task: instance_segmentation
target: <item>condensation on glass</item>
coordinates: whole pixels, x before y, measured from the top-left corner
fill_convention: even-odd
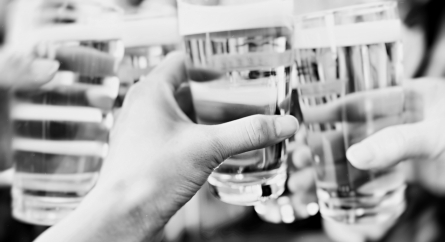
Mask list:
[[[352,166],[347,159],[345,153],[347,148],[387,126],[397,124],[397,120],[392,117],[378,116],[391,104],[364,98],[356,103],[343,105],[341,101],[353,95],[372,90],[400,85],[402,80],[402,63],[403,55],[400,29],[401,25],[397,11],[397,4],[393,2],[383,2],[353,6],[345,8],[300,16],[296,18],[295,32],[296,64],[298,75],[298,93],[303,114],[310,114],[314,107],[325,107],[325,112],[317,118],[329,116],[329,107],[340,105],[337,115],[339,119],[332,122],[320,122],[316,117],[304,117],[309,130],[308,135],[308,143],[312,150],[317,184],[317,192],[321,212],[324,218],[351,224],[383,221],[397,218],[405,209],[404,191],[406,187],[403,175],[398,167],[368,171],[360,170]]]

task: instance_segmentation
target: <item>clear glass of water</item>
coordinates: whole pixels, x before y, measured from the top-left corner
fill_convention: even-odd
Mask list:
[[[308,143],[312,150],[316,174],[317,192],[321,214],[326,219],[348,224],[372,223],[398,217],[405,210],[405,201],[404,192],[406,187],[404,177],[399,166],[378,170],[365,171],[354,168],[346,158],[345,151],[352,145],[385,127],[403,122],[397,115],[391,116],[382,115],[382,113],[391,113],[391,109],[404,101],[395,97],[388,102],[364,94],[383,88],[400,85],[403,77],[402,58],[401,25],[397,10],[397,2],[380,2],[352,6],[344,8],[298,16],[295,25],[296,66],[298,73],[298,83],[297,88],[304,120],[308,128]]]
[[[76,11],[78,19],[70,19],[69,24],[55,24],[36,31],[31,37],[48,39],[36,39],[36,44],[44,42],[56,46],[54,56],[61,62],[61,69],[51,81],[38,89],[23,89],[15,90],[12,98],[11,115],[14,132],[12,145],[14,166],[15,171],[12,185],[13,207],[13,215],[16,219],[29,223],[41,225],[53,225],[75,209],[86,194],[90,191],[97,181],[103,160],[107,154],[109,131],[113,123],[112,108],[119,89],[119,80],[114,76],[113,69],[123,56],[124,48],[118,34],[103,28],[109,27],[105,22],[97,23],[93,21],[100,18],[102,11],[114,13],[113,9],[106,8],[94,1],[88,3],[83,1],[77,5],[65,5],[71,11]],[[97,10],[94,17],[85,22],[82,13],[83,7]],[[83,54],[86,51],[94,51],[96,58],[90,58]]]
[[[185,48],[193,66],[214,69],[224,74],[218,78],[207,82],[189,81],[198,123],[205,125],[215,125],[256,114],[271,115],[284,115],[289,113],[289,105],[284,100],[289,98],[292,67],[292,32],[288,18],[292,12],[292,1],[216,1],[200,4],[195,1],[184,1],[178,0],[180,31],[184,39]],[[233,156],[223,162],[212,174],[208,180],[212,191],[221,201],[237,205],[253,205],[271,198],[276,198],[284,192],[286,177],[286,144],[283,142],[263,149],[256,150]]]

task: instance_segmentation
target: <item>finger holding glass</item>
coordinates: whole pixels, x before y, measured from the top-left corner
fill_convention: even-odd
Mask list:
[[[297,132],[298,122],[293,116],[281,116],[255,115],[222,124],[209,126],[195,124],[185,115],[177,101],[179,91],[188,80],[203,81],[203,77],[213,76],[202,72],[189,71],[188,76],[185,67],[185,55],[171,54],[145,78],[131,87],[111,136],[110,150],[97,185],[76,211],[44,234],[38,241],[52,241],[57,240],[70,241],[131,241],[154,240],[165,224],[177,210],[190,200],[206,181],[213,170],[229,157],[245,152],[270,146],[283,141]],[[252,125],[257,128],[257,142],[251,142],[251,131]],[[192,100],[183,97],[182,100]]]
[[[223,73],[220,77],[206,83],[190,82],[198,124],[214,125],[228,122],[256,114],[271,115],[284,115],[289,113],[289,105],[280,105],[290,94],[290,82],[292,70],[292,33],[289,27],[293,1],[215,1],[209,6],[201,1],[188,1],[178,0],[178,7],[181,33],[184,37],[185,48],[190,57],[192,66],[214,69]],[[285,142],[264,149],[251,151],[231,157],[215,170],[208,180],[215,195],[225,202],[238,205],[253,205],[271,198],[276,198],[284,192],[286,176],[286,163]],[[257,142],[256,127],[251,126],[252,144]]]

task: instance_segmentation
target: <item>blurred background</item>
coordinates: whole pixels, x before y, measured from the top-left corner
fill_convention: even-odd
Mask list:
[[[306,207],[306,213],[302,213],[293,206],[289,193],[278,200],[257,208],[236,206],[224,203],[213,197],[205,185],[200,192],[184,207],[178,212],[166,227],[164,241],[279,241],[314,242],[333,241],[323,230],[323,224],[316,205]],[[117,108],[122,105],[126,93],[130,87],[159,63],[169,52],[182,49],[177,27],[176,8],[176,0],[112,0],[123,9],[125,25],[122,29],[125,53],[117,73],[120,80],[119,94],[115,104]],[[404,25],[405,73],[406,78],[430,76],[441,77],[445,74],[444,62],[445,44],[445,0],[399,0],[400,11]],[[408,207],[406,211],[393,227],[384,229],[386,233],[374,241],[445,241],[445,200],[442,195],[428,191],[418,185],[410,184],[407,191]],[[33,240],[47,228],[19,222],[11,217],[10,170],[0,174],[0,241],[28,242]],[[15,0],[0,0],[0,43],[20,41],[16,29],[37,28],[30,16],[8,10]],[[301,14],[346,6],[366,2],[373,2],[370,0],[295,0],[295,14]],[[0,159],[9,160],[7,140],[10,131],[7,115],[8,97],[7,90],[0,90],[0,134]],[[363,230],[371,231],[376,228],[350,228],[341,226],[330,229],[331,233],[352,233]]]

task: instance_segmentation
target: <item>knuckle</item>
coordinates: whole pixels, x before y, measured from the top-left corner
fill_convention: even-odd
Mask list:
[[[208,161],[207,165],[213,169],[231,155],[231,151],[227,148],[226,141],[222,140],[217,136],[213,135],[214,133],[210,129],[205,132],[193,132],[193,136],[197,137],[196,135],[200,136],[200,140],[203,142],[199,145],[201,148],[201,154],[206,156]]]
[[[179,169],[183,171],[189,171],[190,169],[196,172],[198,171],[206,174],[210,174],[217,165],[222,161],[220,158],[222,153],[221,148],[218,143],[207,134],[196,129],[193,129],[192,129],[183,133],[175,139],[175,143],[180,142],[183,147],[175,151],[173,151],[176,156],[180,156],[183,160],[187,160],[189,162],[179,162]],[[188,142],[184,143],[180,141],[191,139],[189,138],[193,135],[192,142]],[[192,177],[198,173],[193,174],[189,172],[184,172]],[[191,132],[193,130],[196,132]]]
[[[223,161],[228,157],[230,156],[230,153],[225,147],[219,139],[212,139],[210,143],[209,141],[210,147],[210,149],[215,152],[213,152],[214,161],[219,164],[219,163]]]
[[[248,121],[245,127],[247,134],[249,138],[251,145],[255,147],[260,145],[267,141],[267,138],[268,140],[270,134],[267,120],[263,117],[259,116],[255,116]]]

